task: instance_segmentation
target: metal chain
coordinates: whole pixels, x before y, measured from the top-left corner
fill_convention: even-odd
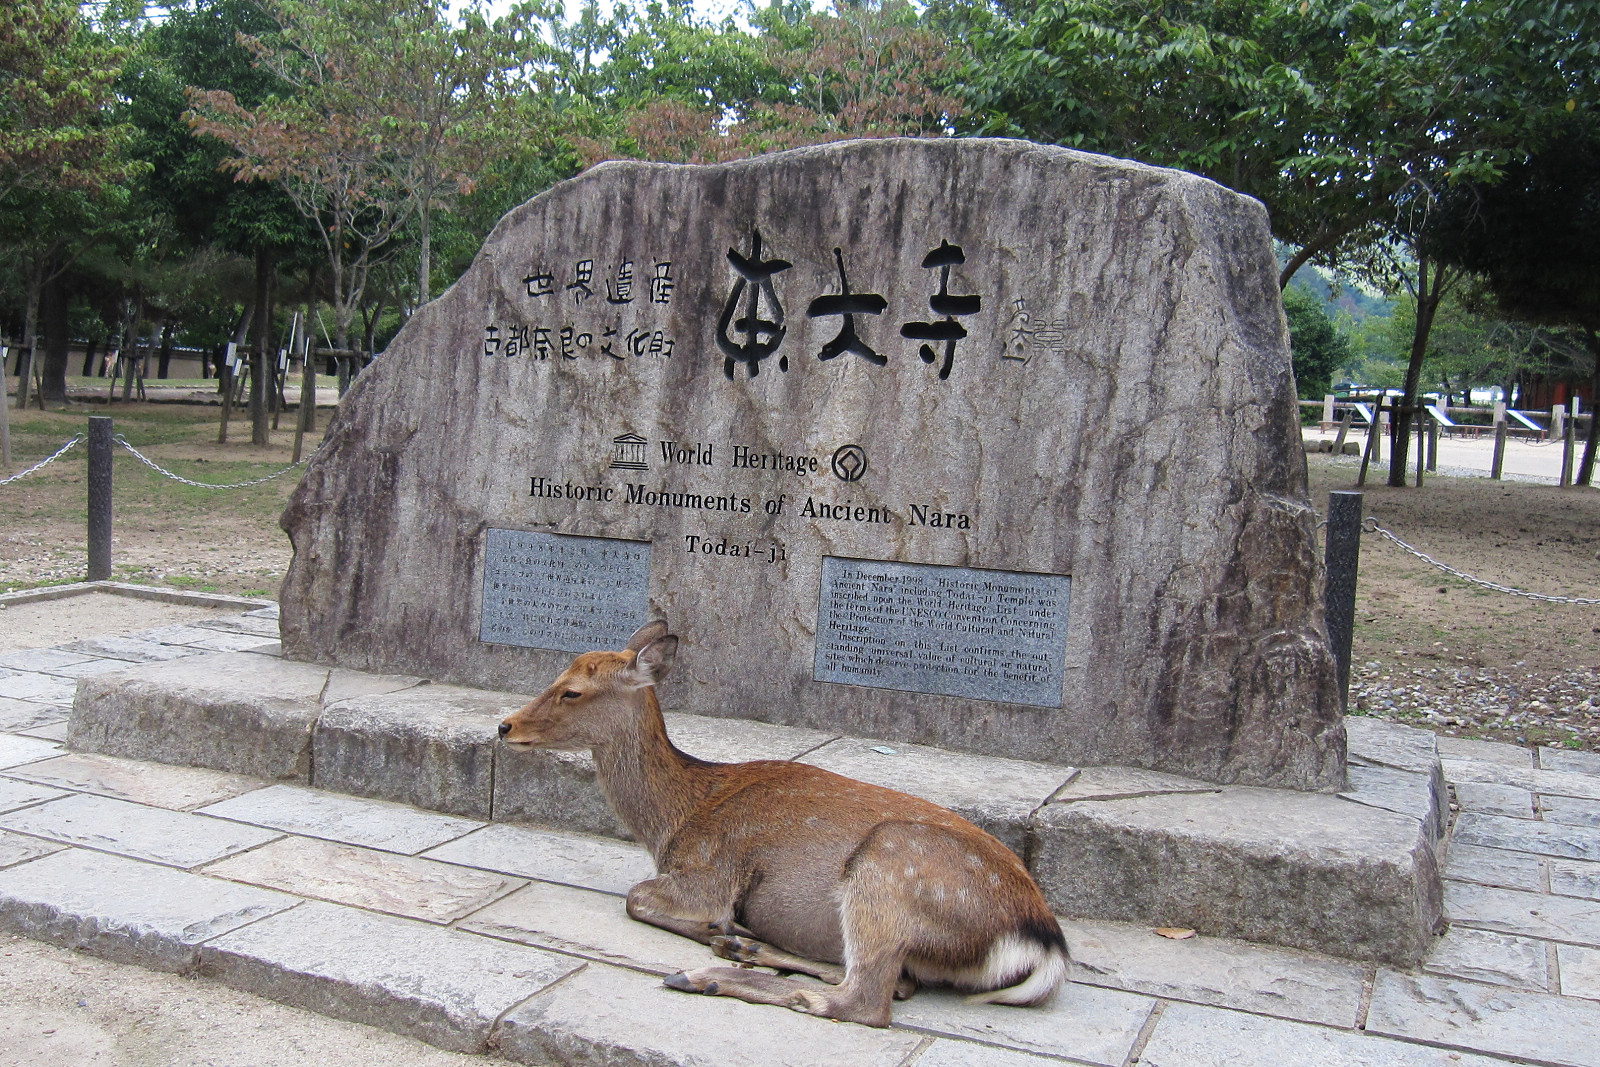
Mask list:
[[[1491,590],[1544,602],[1592,605],[1600,604],[1600,598],[1569,597],[1535,593],[1492,582],[1470,575],[1437,560],[1422,552],[1379,525],[1374,517],[1368,516],[1363,523],[1363,528],[1369,532],[1376,533],[1440,570],[1466,582]]]
[[[38,471],[58,459],[81,442],[86,439],[86,434],[78,434],[69,440],[56,452],[44,460],[14,475],[0,479],[0,486],[17,481]]]
[[[143,455],[119,433],[112,439],[135,456],[139,461],[158,473],[181,483],[196,487],[212,489],[235,489],[249,487],[273,480],[309,462],[310,456],[278,471],[263,477],[236,483],[206,483],[192,480],[167,470]]]

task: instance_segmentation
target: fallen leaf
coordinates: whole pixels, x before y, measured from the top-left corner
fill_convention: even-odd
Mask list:
[[[1179,940],[1188,939],[1197,935],[1194,929],[1166,927],[1161,928],[1156,928],[1154,932],[1159,935],[1170,939]]]

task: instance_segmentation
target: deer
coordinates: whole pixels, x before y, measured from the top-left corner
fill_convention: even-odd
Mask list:
[[[925,800],[798,762],[767,760],[725,764],[702,761],[673,746],[654,690],[671,668],[679,643],[663,619],[641,627],[622,651],[594,651],[577,656],[544,692],[499,723],[499,737],[511,749],[590,750],[600,786],[616,814],[654,859],[657,875],[632,887],[625,903],[629,917],[705,944],[720,959],[734,963],[681,971],[664,979],[668,988],[791,1008],[804,1013],[879,1027],[890,1025],[893,999],[909,997],[919,984],[952,986],[979,1002],[1031,1006],[1049,1001],[1068,974],[1071,962],[1061,928],[1023,862],[1001,842],[957,814]]]

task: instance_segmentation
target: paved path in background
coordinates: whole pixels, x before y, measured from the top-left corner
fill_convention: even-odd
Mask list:
[[[1517,438],[1508,438],[1503,464],[1504,479],[1555,485],[1559,483],[1563,446],[1561,440],[1537,443]],[[1492,467],[1494,438],[1492,434],[1476,436],[1441,436],[1438,443],[1437,474],[1455,476],[1487,478]],[[1336,432],[1308,428],[1303,433],[1303,440],[1308,443],[1336,440]],[[1575,443],[1573,470],[1574,478],[1583,453],[1584,442],[1581,437]],[[1364,448],[1366,437],[1364,430],[1354,430],[1346,438]],[[1388,471],[1389,441],[1384,442],[1384,462],[1375,468]],[[1416,458],[1414,439],[1408,458],[1408,468],[1414,473]],[[1359,466],[1359,457],[1346,457]]]
[[[528,1063],[954,1067],[1046,1067],[1051,1064],[1166,1067],[1483,1067],[1514,1062],[1600,1067],[1600,755],[1438,739],[1460,808],[1445,867],[1449,929],[1418,973],[1204,936],[1176,942],[1134,925],[1066,921],[1075,979],[1048,1009],[972,1006],[947,993],[924,992],[895,1007],[895,1029],[882,1031],[662,988],[661,976],[709,959],[702,947],[626,919],[621,894],[652,869],[644,851],[616,840],[467,820],[397,805],[197,769],[67,753],[61,745],[75,679],[135,662],[271,642],[271,614],[256,613],[0,655],[0,926],[155,968],[200,973],[200,980],[152,976],[175,1029],[170,1060],[130,1027],[81,1026],[80,1009],[5,992],[61,983],[62,951],[0,940],[0,1063],[279,1063],[238,1049],[238,1028],[283,1019],[262,1041],[313,1042],[308,1062],[450,1063],[458,1059],[343,1023],[305,1030],[305,1016],[234,991],[251,992],[465,1051],[486,1049]],[[225,1004],[214,1058],[200,1058],[209,1012],[194,1005]],[[86,982],[116,965],[84,960]]]

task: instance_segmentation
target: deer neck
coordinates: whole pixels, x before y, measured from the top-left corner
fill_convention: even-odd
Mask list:
[[[670,743],[653,686],[639,690],[642,698],[622,730],[607,743],[593,747],[599,784],[619,817],[640,842],[659,860],[662,849],[712,787],[703,767],[689,760]]]

